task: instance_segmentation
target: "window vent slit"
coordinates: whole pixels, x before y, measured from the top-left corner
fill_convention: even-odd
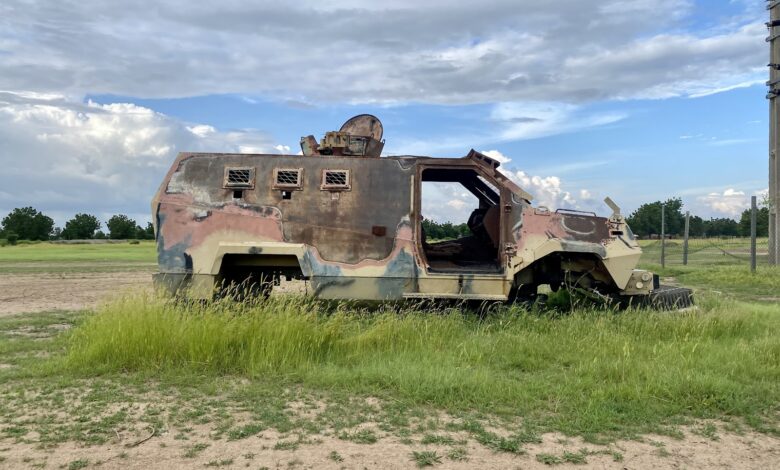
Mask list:
[[[349,170],[324,170],[323,173],[322,186],[321,184],[322,189],[331,190],[339,190],[350,189],[350,185]]]
[[[224,188],[237,188],[252,189],[254,186],[254,168],[226,168],[224,182]]]

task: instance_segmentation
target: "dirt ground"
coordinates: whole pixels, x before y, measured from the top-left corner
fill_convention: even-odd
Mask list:
[[[757,469],[780,468],[780,439],[751,431],[736,433],[720,429],[716,436],[703,436],[686,431],[683,440],[660,436],[644,436],[640,441],[621,441],[603,446],[588,444],[579,439],[556,434],[544,434],[541,443],[524,445],[523,455],[494,451],[470,439],[464,440],[461,456],[452,456],[452,448],[433,444],[422,445],[419,440],[403,442],[398,437],[388,436],[375,443],[363,444],[340,439],[331,433],[309,435],[294,448],[279,448],[279,441],[290,438],[270,429],[245,439],[231,440],[211,436],[212,430],[206,426],[196,427],[185,440],[170,431],[151,430],[140,425],[133,431],[116,432],[116,438],[105,444],[85,446],[70,441],[50,448],[36,443],[36,435],[27,435],[24,439],[0,438],[0,468],[70,468],[133,469],[164,468],[172,470],[190,468],[294,468],[375,469],[415,468],[420,465],[413,452],[429,452],[434,468],[459,469],[539,469],[543,468],[656,469],[700,468]],[[151,273],[144,271],[84,273],[0,274],[0,316],[39,311],[89,309],[110,298],[131,290],[151,289]],[[197,451],[192,451],[197,442],[204,443]],[[0,422],[0,430],[10,424]],[[574,464],[577,454],[583,459]]]
[[[451,469],[534,469],[551,468],[646,469],[714,468],[731,469],[776,469],[780,460],[780,440],[757,433],[719,435],[716,440],[688,433],[683,440],[660,436],[645,436],[642,441],[620,441],[608,446],[597,446],[557,434],[542,435],[542,443],[525,445],[526,454],[498,453],[472,441],[462,447],[464,454],[461,460],[451,458],[445,446],[409,444],[386,438],[375,444],[363,444],[345,441],[332,436],[307,436],[310,442],[292,450],[274,448],[281,435],[270,430],[243,440],[211,440],[208,428],[203,427],[191,440],[176,439],[172,432],[155,435],[138,445],[133,445],[151,436],[148,428],[135,436],[118,435],[113,442],[97,446],[83,447],[68,443],[47,450],[30,443],[9,445],[9,439],[0,441],[7,451],[0,453],[6,459],[0,464],[0,468],[73,468],[132,469],[165,468],[170,470],[217,467],[221,468],[384,469],[417,468],[412,452],[434,452],[438,460],[431,467]],[[564,462],[565,451],[586,456],[581,463]],[[560,459],[561,463],[544,463],[544,456]]]
[[[100,302],[128,291],[140,289],[151,289],[152,281],[151,272],[139,271],[127,272],[66,272],[60,273],[0,274],[0,316],[22,313],[55,310],[79,310],[93,308]]]

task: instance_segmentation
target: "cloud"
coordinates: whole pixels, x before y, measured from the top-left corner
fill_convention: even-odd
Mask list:
[[[708,144],[714,146],[725,146],[740,145],[753,142],[756,140],[754,139],[717,139],[709,141]]]
[[[287,2],[225,0],[216,4],[185,2],[181,0],[140,0],[119,8],[110,3],[93,0],[65,4],[40,0],[5,0],[0,7],[0,89],[83,96],[88,93],[143,97],[177,97],[232,92],[250,103],[260,97],[295,103],[432,103],[555,102],[578,103],[617,99],[701,96],[759,82],[765,75],[764,18],[733,16],[709,30],[692,30],[696,22],[693,0],[486,0],[480,3],[400,0],[377,3],[359,1]]]
[[[698,202],[718,214],[728,216],[732,218],[738,216],[741,212],[750,207],[750,197],[743,191],[739,191],[732,188],[728,188],[721,193],[717,192],[712,192],[704,196],[697,198]]]
[[[535,139],[576,132],[615,123],[627,117],[624,113],[591,112],[587,106],[553,102],[505,102],[492,105],[490,115],[483,119],[485,131],[453,135],[432,136],[422,140],[405,139],[399,143],[391,142],[386,155],[429,155],[447,151],[462,151],[467,148],[472,148],[495,143]],[[495,155],[495,159],[507,164],[511,159],[497,150],[482,151],[488,156]],[[572,164],[572,168],[565,170],[579,169],[581,164],[585,168],[604,164],[608,162],[585,162],[578,164]]]
[[[452,199],[446,203],[446,205],[459,211],[463,209],[467,206],[467,202],[461,199]]]
[[[103,214],[118,213],[147,214],[150,200],[178,151],[212,151],[236,152],[249,150],[265,153],[276,153],[274,142],[268,134],[251,130],[221,131],[211,126],[199,124],[187,124],[147,108],[125,103],[101,104],[74,102],[63,96],[32,94],[0,93],[0,180],[0,213],[8,212],[11,208],[29,205],[67,217],[78,211],[89,211]]]
[[[584,111],[582,107],[570,104],[551,102],[546,103],[536,102],[508,102],[496,105],[492,111],[491,118],[503,126],[498,138],[507,141],[532,139],[573,132],[614,123],[624,119],[627,115],[620,113],[592,113]]]
[[[549,176],[545,177],[529,175],[523,171],[517,171],[509,173],[504,172],[522,188],[533,195],[535,205],[545,206],[551,209],[564,208],[578,208],[577,203],[571,192],[564,190],[560,178],[556,176]]]
[[[502,164],[510,163],[512,159],[506,156],[498,150],[482,150],[481,153],[497,161]]]

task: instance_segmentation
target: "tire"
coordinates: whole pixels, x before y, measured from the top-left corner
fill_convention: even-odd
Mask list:
[[[648,308],[662,310],[678,310],[694,306],[693,291],[689,288],[661,285],[658,289],[647,295],[625,296],[621,296],[618,300],[620,307],[624,308],[633,307]]]

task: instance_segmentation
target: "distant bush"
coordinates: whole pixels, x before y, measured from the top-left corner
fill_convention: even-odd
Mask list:
[[[4,239],[0,239],[0,247],[4,247],[8,245],[9,244],[8,240],[3,238]]]
[[[139,240],[131,240],[130,239],[129,244],[133,245],[137,245],[141,243],[140,242]]]
[[[36,245],[41,243],[41,241],[39,240],[19,240],[12,244],[23,245]]]
[[[17,242],[19,237],[16,233],[11,231],[7,231],[5,235],[7,242],[11,245],[15,245]]]

